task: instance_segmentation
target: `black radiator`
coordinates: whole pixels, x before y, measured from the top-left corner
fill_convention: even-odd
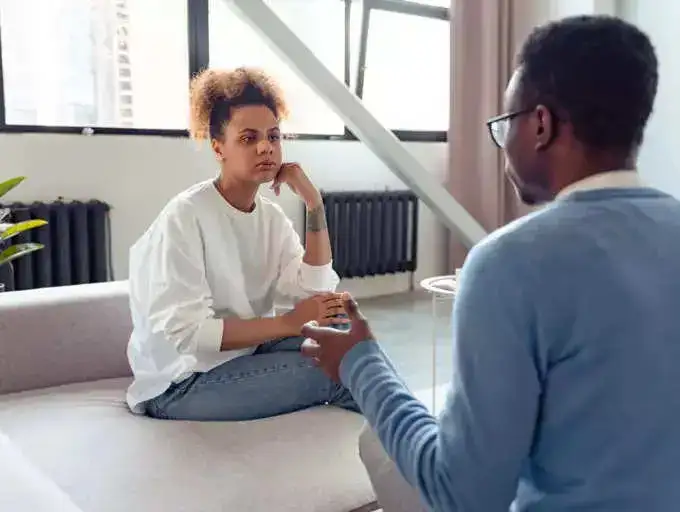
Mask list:
[[[19,290],[108,281],[112,279],[110,245],[109,204],[94,200],[87,202],[43,202],[6,204],[11,210],[11,222],[18,222],[31,219],[42,219],[49,221],[47,225],[27,231],[13,238],[12,243],[36,242],[45,245],[44,249],[19,258],[13,261],[13,283],[9,283],[8,289]]]
[[[360,191],[354,192],[343,191],[322,193],[325,208],[334,261],[334,269],[341,278],[354,278],[416,271],[417,265],[418,213],[418,198],[412,191]]]

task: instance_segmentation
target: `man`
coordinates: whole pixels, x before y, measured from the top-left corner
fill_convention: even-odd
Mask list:
[[[493,512],[511,509],[522,512],[605,511],[677,512],[680,502],[680,203],[665,193],[643,186],[635,170],[637,154],[656,94],[658,76],[655,52],[648,38],[632,25],[611,17],[585,16],[568,18],[536,29],[525,42],[504,99],[506,113],[487,122],[494,142],[506,152],[509,177],[526,204],[551,203],[544,208],[493,233],[471,251],[461,274],[453,314],[454,370],[447,404],[437,420],[406,389],[351,299],[347,303],[354,324],[348,334],[307,326],[305,352],[350,390],[390,457],[427,506],[436,511]]]

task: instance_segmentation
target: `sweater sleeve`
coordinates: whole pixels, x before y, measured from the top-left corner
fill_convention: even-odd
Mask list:
[[[339,282],[339,278],[333,268],[332,261],[325,265],[317,266],[309,265],[303,261],[305,250],[298,235],[289,219],[282,213],[280,272],[276,290],[284,296],[294,299],[302,299],[320,293],[335,291]]]
[[[461,275],[453,313],[453,333],[454,355],[451,386],[445,407],[438,419],[432,416],[423,404],[416,400],[397,377],[377,343],[363,342],[353,348],[345,357],[341,365],[341,379],[350,390],[390,456],[408,481],[419,490],[425,502],[435,511],[506,512],[515,496],[521,467],[529,453],[537,412],[540,387],[532,349],[532,309],[522,294],[522,284],[507,260],[487,247],[471,252]]]
[[[222,321],[214,317],[211,291],[207,281],[204,264],[203,243],[196,219],[189,205],[175,201],[163,212],[148,231],[130,251],[130,263],[129,278],[131,294],[130,300],[135,320],[146,323],[153,336],[161,336],[174,345],[180,353],[213,352],[221,351]]]

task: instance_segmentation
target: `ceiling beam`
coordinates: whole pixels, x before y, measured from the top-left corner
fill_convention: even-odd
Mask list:
[[[263,0],[222,0],[264,40],[268,45],[311,89],[315,91],[344,122],[356,137],[361,141],[400,179],[406,184],[446,227],[456,234],[467,247],[473,246],[488,234],[482,227],[403,144],[391,131],[381,124],[343,82],[332,73]]]

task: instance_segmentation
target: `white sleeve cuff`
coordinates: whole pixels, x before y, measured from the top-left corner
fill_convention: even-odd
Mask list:
[[[221,319],[213,318],[206,318],[201,324],[196,335],[196,347],[199,352],[220,352],[222,343],[223,327],[223,322]]]
[[[321,266],[312,266],[302,261],[300,267],[300,282],[301,288],[310,292],[334,292],[339,282],[339,277],[333,269],[332,262]]]

